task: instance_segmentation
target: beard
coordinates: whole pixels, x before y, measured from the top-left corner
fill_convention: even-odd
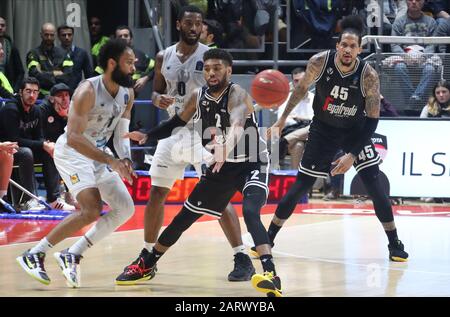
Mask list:
[[[223,80],[214,85],[212,85],[208,84],[208,90],[213,93],[217,92],[221,90],[226,86],[227,82],[227,78],[225,77],[224,76]]]
[[[125,74],[120,70],[119,65],[118,66],[117,64],[112,73],[112,80],[118,84],[119,85],[124,87],[129,88],[133,87],[133,80],[132,75],[126,74]]]
[[[192,46],[196,44],[199,40],[201,34],[199,34],[193,39],[194,38],[189,38],[187,33],[183,32],[180,32],[181,40],[187,44]]]

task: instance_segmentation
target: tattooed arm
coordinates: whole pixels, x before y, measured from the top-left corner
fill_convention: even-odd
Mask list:
[[[359,134],[359,138],[352,147],[349,153],[346,154],[334,162],[332,163],[337,166],[331,171],[331,175],[344,174],[352,165],[377,128],[378,121],[380,110],[380,87],[378,75],[374,69],[368,65],[363,78],[363,85],[365,93],[365,109],[366,115],[365,122]]]
[[[272,127],[268,131],[268,137],[271,137],[272,131],[277,134],[282,130],[285,125],[286,120],[291,112],[305,96],[310,86],[320,74],[325,63],[327,54],[327,51],[321,52],[312,56],[307,65],[306,71],[304,76],[292,93],[287,103],[284,111],[282,115]]]

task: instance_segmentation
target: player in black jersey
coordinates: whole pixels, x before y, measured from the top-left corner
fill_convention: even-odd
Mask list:
[[[222,49],[212,49],[204,53],[204,75],[208,85],[192,93],[179,113],[146,134],[137,131],[127,134],[132,139],[141,143],[145,138],[160,139],[170,136],[173,130],[187,124],[192,118],[196,127],[202,136],[204,144],[211,141],[214,152],[214,162],[209,162],[209,167],[186,201],[180,212],[162,233],[152,251],[145,259],[147,267],[154,267],[159,259],[195,221],[205,214],[220,217],[225,207],[238,190],[243,193],[243,214],[246,225],[256,245],[264,272],[252,275],[252,286],[269,296],[281,296],[281,282],[276,272],[271,253],[268,235],[260,219],[260,210],[265,203],[268,195],[268,173],[269,159],[265,142],[260,138],[252,101],[247,92],[238,85],[230,83],[232,68],[232,56]]]
[[[371,141],[371,137],[377,127],[380,109],[379,76],[372,67],[358,57],[361,51],[361,39],[364,23],[356,16],[349,16],[342,21],[342,31],[337,43],[335,52],[327,51],[316,54],[309,61],[304,79],[296,88],[288,102],[282,117],[268,130],[268,137],[279,132],[284,127],[287,116],[303,97],[311,84],[316,83],[316,91],[313,104],[314,114],[303,158],[300,164],[296,180],[285,197],[280,201],[268,230],[268,234],[272,244],[279,230],[292,213],[300,197],[309,191],[318,176],[326,178],[330,171],[331,162],[335,167],[331,170],[331,175],[343,174],[353,165],[360,176],[373,202],[376,215],[384,228],[389,241],[389,260],[402,262],[407,260],[408,256],[402,243],[398,238],[390,201],[379,180],[379,166],[380,158]],[[341,148],[346,154],[332,163],[333,155]]]

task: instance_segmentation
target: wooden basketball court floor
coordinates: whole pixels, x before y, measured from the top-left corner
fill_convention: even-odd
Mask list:
[[[370,296],[450,296],[450,206],[401,206],[395,208],[398,232],[410,255],[409,261],[405,263],[393,263],[388,260],[387,240],[377,219],[371,212],[371,205],[360,206],[322,203],[316,204],[298,205],[295,212],[278,235],[273,253],[278,273],[281,278],[285,297],[310,296]],[[86,252],[81,263],[82,288],[72,289],[67,287],[51,253],[70,246],[77,238],[69,238],[55,247],[47,254],[46,268],[52,281],[49,286],[43,285],[29,277],[15,262],[15,258],[46,234],[57,222],[53,221],[9,220],[0,220],[0,296],[85,297],[144,297],[148,296],[199,297],[253,297],[265,296],[254,290],[249,282],[227,282],[227,275],[233,268],[233,254],[216,220],[209,219],[195,223],[165,255],[158,263],[158,273],[153,280],[134,286],[115,286],[114,279],[137,255],[142,247],[143,235],[142,224],[143,206],[137,206],[136,214],[128,223]],[[262,217],[264,224],[268,226],[277,205],[268,205],[264,208]],[[169,221],[168,217],[179,211],[180,206],[167,206],[165,225]],[[244,242],[250,243],[242,217],[240,217]],[[257,272],[261,271],[259,260],[253,260]],[[236,205],[239,214],[242,206]]]

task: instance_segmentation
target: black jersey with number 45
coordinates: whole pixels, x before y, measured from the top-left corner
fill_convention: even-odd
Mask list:
[[[316,88],[313,104],[314,114],[314,120],[319,120],[331,126],[338,128],[350,128],[360,124],[365,116],[365,93],[363,83],[363,78],[364,74],[367,70],[368,64],[357,57],[354,68],[350,72],[342,73],[336,65],[336,51],[327,51],[325,64],[317,78],[315,78]]]
[[[222,144],[227,136],[227,131],[230,127],[230,115],[228,105],[229,95],[234,83],[230,83],[224,91],[217,97],[212,96],[208,91],[208,86],[203,86],[198,95],[197,100],[197,112],[194,118],[195,125],[197,130],[201,129],[202,141],[204,146],[214,138],[215,142]],[[261,139],[258,129],[255,113],[253,112],[247,115],[244,127],[245,131],[243,136],[238,143],[227,159],[228,162],[243,162],[247,161],[256,162],[267,162],[267,149],[265,141]],[[201,122],[201,125],[197,124]]]

